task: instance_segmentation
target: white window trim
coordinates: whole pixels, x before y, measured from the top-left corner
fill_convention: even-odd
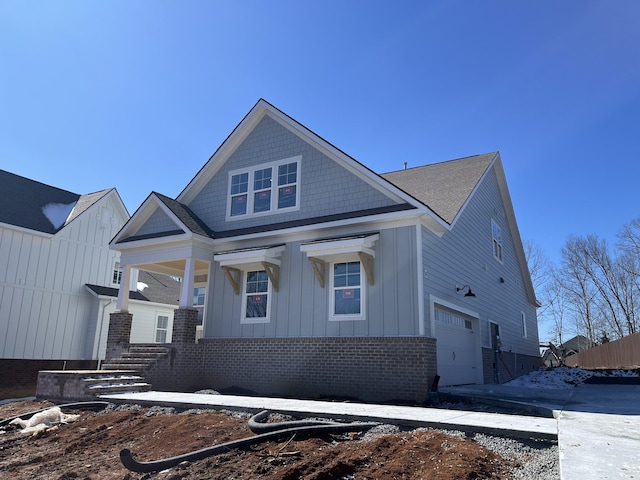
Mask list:
[[[251,324],[270,323],[271,313],[271,308],[273,297],[272,281],[267,277],[268,286],[267,288],[267,292],[261,292],[262,294],[266,293],[267,297],[266,317],[246,317],[246,305],[249,294],[247,292],[247,281],[249,272],[258,271],[266,271],[260,267],[256,267],[256,269],[250,269],[244,272],[243,273],[242,301],[241,318],[241,324]]]
[[[123,269],[120,263],[116,262],[113,269],[112,268],[111,279],[111,285],[115,286],[119,286],[121,284],[123,273]],[[118,281],[116,283],[114,280],[114,276],[115,278],[117,274]]]
[[[154,339],[154,343],[166,343],[169,337],[169,315],[164,313],[157,312],[156,315],[155,329],[154,332],[155,334]],[[162,330],[164,330],[165,334],[165,341],[163,342],[159,342],[157,339],[158,332]],[[159,325],[159,321],[160,317],[163,317],[167,319],[167,327],[165,328],[160,328]]]
[[[331,262],[329,272],[330,277],[329,314],[329,321],[359,321],[366,320],[366,312],[367,286],[366,277],[362,262],[357,257],[356,258],[348,256],[342,259]],[[358,288],[360,289],[360,314],[335,314],[335,294],[336,288],[334,285],[334,264],[349,263],[351,262],[358,262],[360,269],[360,284]],[[337,288],[342,289],[342,287]]]
[[[279,258],[286,248],[285,244],[272,247],[247,249],[217,254],[214,255],[214,261],[218,261],[221,267],[231,267],[242,274],[242,290],[240,291],[242,299],[240,324],[269,323],[271,318],[271,306],[273,302],[274,289],[272,280],[266,267],[279,267],[281,263]],[[246,291],[247,273],[253,271],[266,271],[268,276],[267,307],[267,316],[258,318],[246,318],[246,299],[247,295]],[[275,278],[276,284],[279,278]]]
[[[495,259],[501,263],[503,263],[503,254],[504,254],[502,233],[502,229],[497,223],[494,219],[492,219],[491,226],[492,245],[491,246],[493,255]],[[499,234],[500,239],[495,237],[494,233],[495,229],[497,229]],[[496,253],[496,244],[499,248],[499,254]]]
[[[322,240],[305,243],[300,245],[301,252],[305,253],[310,260],[319,260],[329,265],[329,284],[328,317],[329,321],[353,321],[366,320],[366,304],[369,285],[374,285],[373,270],[373,261],[375,257],[374,245],[379,238],[379,233],[367,234],[369,235]],[[359,315],[334,315],[335,297],[334,289],[333,266],[337,263],[357,262],[358,261],[360,265],[361,311]],[[368,260],[368,272],[363,262]],[[324,277],[320,286],[324,287]],[[324,267],[322,274],[324,276]]]
[[[521,318],[521,329],[522,337],[524,338],[528,338],[527,326],[526,321],[526,317],[525,313],[522,311],[520,312]]]
[[[301,172],[301,160],[302,156],[298,155],[293,157],[240,169],[233,170],[228,173],[228,186],[226,200],[226,221],[232,221],[239,220],[295,211],[300,210]],[[280,187],[278,184],[278,167],[282,165],[292,163],[297,163],[297,169],[296,184],[286,184],[286,186],[296,185],[296,201],[293,207],[278,208],[277,204],[278,200],[278,191]],[[259,191],[263,191],[266,189],[254,190],[254,176],[255,172],[268,168],[272,168],[272,178],[270,206],[269,210],[262,212],[253,212],[254,204],[254,194]],[[231,216],[231,184],[233,176],[238,175],[244,173],[248,173],[248,189],[246,193],[247,197],[246,214]]]

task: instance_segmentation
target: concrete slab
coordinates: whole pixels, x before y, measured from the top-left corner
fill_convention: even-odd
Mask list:
[[[348,420],[374,421],[411,426],[422,426],[497,434],[520,438],[532,438],[555,439],[557,435],[557,424],[555,419],[524,416],[418,407],[304,400],[226,395],[208,395],[189,393],[153,391],[123,394],[101,395],[99,399],[123,403],[136,403],[144,405],[155,405],[159,404],[181,407],[229,409],[238,409],[252,411],[270,410],[295,415],[309,415]]]
[[[557,419],[561,477],[564,480],[611,479],[640,479],[640,394],[640,385],[590,384],[584,384],[571,388],[540,388],[514,387],[507,385],[484,385],[457,387],[443,389],[456,395],[510,402],[520,402],[552,408]]]

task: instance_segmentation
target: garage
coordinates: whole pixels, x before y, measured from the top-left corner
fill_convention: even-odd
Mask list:
[[[478,338],[478,319],[436,304],[434,308],[437,357],[437,372],[440,376],[439,385],[446,386],[472,384],[478,383],[482,376],[482,364],[479,357]]]

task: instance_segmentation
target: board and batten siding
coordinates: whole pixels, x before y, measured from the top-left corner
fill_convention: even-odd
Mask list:
[[[374,267],[375,285],[368,285],[366,278],[362,279],[366,294],[366,320],[348,321],[329,321],[330,269],[327,264],[325,288],[321,287],[305,254],[300,251],[300,241],[287,243],[281,259],[279,292],[272,292],[271,318],[269,323],[241,324],[242,293],[235,295],[221,268],[217,263],[213,265],[209,289],[207,315],[204,336],[208,338],[330,337],[416,336],[419,331],[415,226],[381,229],[374,248],[376,253]]]
[[[429,315],[429,296],[434,295],[462,308],[479,313],[482,347],[490,346],[488,321],[499,323],[503,350],[538,356],[538,346],[536,309],[528,302],[521,270],[516,256],[514,240],[510,234],[495,172],[491,169],[479,186],[474,196],[474,201],[469,203],[451,230],[439,238],[423,227],[423,263],[426,274],[424,282],[425,300],[425,315]],[[503,263],[493,257],[492,236],[492,220],[498,224],[502,231]],[[456,291],[456,287],[470,286],[477,297],[469,299]],[[521,312],[525,313],[528,334],[525,339],[522,334]]]
[[[214,231],[224,231],[264,225],[265,222],[276,223],[381,207],[392,206],[395,202],[357,176],[353,174],[271,118],[266,116],[239,146],[210,181],[188,205],[191,210]],[[291,158],[301,155],[301,164],[299,173],[300,205],[299,210],[281,213],[275,213],[247,219],[237,219],[226,222],[226,210],[228,206],[228,192],[229,172],[239,169],[249,168],[262,164]],[[273,178],[277,178],[276,171]]]
[[[5,269],[0,271],[0,358],[49,359],[92,359],[92,344],[86,341],[96,329],[91,323],[91,297],[84,287],[86,283],[110,285],[114,265],[119,257],[119,252],[108,250],[108,243],[123,225],[125,219],[112,214],[104,223],[100,217],[100,206],[118,213],[111,198],[112,194],[108,194],[66,226],[53,237],[7,227],[0,227],[0,265],[6,265]]]

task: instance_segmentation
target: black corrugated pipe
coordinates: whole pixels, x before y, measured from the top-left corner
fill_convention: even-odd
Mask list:
[[[169,458],[148,462],[139,462],[134,459],[129,449],[120,450],[120,459],[123,465],[129,470],[140,473],[145,473],[164,470],[174,467],[185,461],[191,462],[203,459],[218,454],[227,452],[231,449],[244,448],[256,444],[277,439],[295,434],[320,434],[354,432],[368,430],[380,424],[377,423],[350,423],[346,424],[334,422],[329,423],[320,421],[285,422],[273,424],[260,424],[260,420],[264,419],[268,413],[264,411],[255,415],[250,419],[249,423],[258,429],[271,428],[271,425],[277,425],[280,429],[250,437],[232,441]],[[292,424],[300,424],[302,423],[311,423],[307,425],[291,427]]]

